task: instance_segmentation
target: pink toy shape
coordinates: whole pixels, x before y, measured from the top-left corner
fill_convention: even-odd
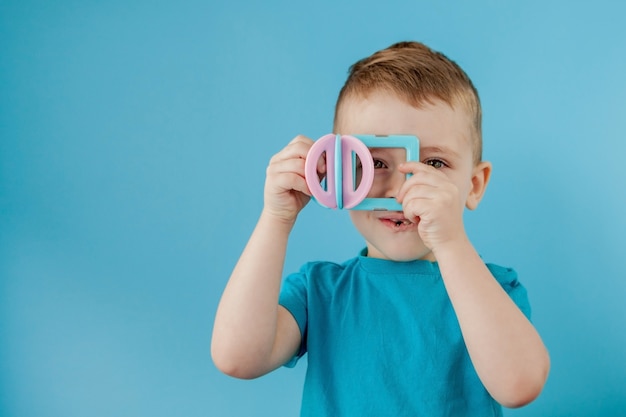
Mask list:
[[[353,208],[365,199],[371,188],[374,177],[374,171],[373,160],[368,148],[360,140],[353,136],[329,134],[322,137],[315,142],[309,151],[305,163],[305,178],[310,191],[315,199],[322,205],[329,208]],[[326,155],[326,190],[322,189],[317,171],[317,164],[324,151]],[[354,189],[354,177],[353,172],[355,172],[353,153],[359,157],[362,165],[362,175],[358,188]]]

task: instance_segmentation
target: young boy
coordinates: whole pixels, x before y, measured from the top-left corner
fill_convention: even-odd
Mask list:
[[[481,159],[481,109],[477,92],[464,71],[446,57],[417,42],[401,42],[356,63],[340,93],[335,112],[334,131],[341,134],[412,134],[420,139],[420,162],[407,162],[396,148],[372,148],[375,170],[374,191],[377,197],[395,198],[402,206],[402,212],[351,211],[350,217],[367,244],[361,255],[344,263],[310,262],[281,282],[287,241],[298,214],[309,201],[311,194],[304,180],[304,162],[313,140],[299,135],[271,159],[267,172],[263,208],[259,221],[224,291],[215,320],[211,354],[218,369],[238,378],[256,378],[283,365],[292,366],[304,353],[308,353],[308,366],[302,405],[302,416],[502,416],[502,405],[515,408],[529,403],[540,394],[549,371],[549,357],[540,337],[528,319],[530,311],[526,293],[513,270],[483,262],[466,235],[463,223],[463,208],[475,209],[481,200],[491,175],[491,165]]]

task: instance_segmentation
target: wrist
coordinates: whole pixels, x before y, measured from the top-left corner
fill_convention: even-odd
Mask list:
[[[462,235],[457,238],[438,245],[432,248],[433,255],[439,264],[449,262],[453,262],[468,255],[474,254],[476,252],[472,244],[466,235]]]
[[[259,219],[259,223],[267,224],[277,231],[282,231],[290,232],[294,225],[296,220],[296,217],[285,216],[277,214],[266,208],[264,208]]]

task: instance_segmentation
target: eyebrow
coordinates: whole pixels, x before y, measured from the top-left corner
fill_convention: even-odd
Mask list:
[[[434,146],[429,146],[427,147],[420,147],[420,153],[425,153],[444,154],[449,155],[455,158],[460,158],[460,155],[456,152],[451,149],[446,147]]]

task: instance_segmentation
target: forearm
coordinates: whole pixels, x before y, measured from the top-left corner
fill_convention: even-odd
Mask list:
[[[446,288],[458,319],[465,342],[473,364],[482,382],[494,398],[505,406],[514,407],[523,405],[533,400],[540,392],[545,382],[549,368],[549,357],[542,340],[533,326],[494,278],[469,241],[461,240],[441,250],[435,254],[439,263]]]
[[[270,359],[277,335],[278,300],[288,237],[294,224],[278,220],[263,212],[240,258],[232,273],[221,299],[216,315],[213,332],[212,351],[214,361],[228,373],[263,373]]]

